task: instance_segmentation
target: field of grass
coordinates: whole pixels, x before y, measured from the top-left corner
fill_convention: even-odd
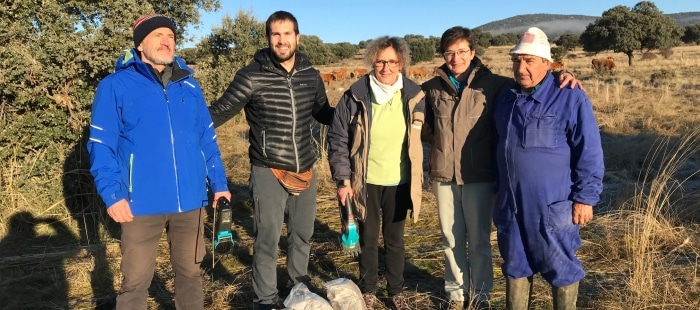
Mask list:
[[[581,284],[578,306],[582,309],[699,309],[700,304],[700,179],[697,174],[700,169],[700,46],[675,47],[667,58],[658,54],[635,55],[633,67],[628,66],[626,55],[610,53],[589,56],[580,50],[566,56],[567,68],[581,80],[594,106],[602,134],[606,168],[604,191],[593,221],[582,228],[583,246],[578,254],[588,274]],[[73,156],[66,157],[64,173],[51,180],[32,179],[31,162],[9,163],[3,171],[0,192],[0,309],[90,309],[108,300],[120,286],[118,226],[106,219],[87,173],[78,163],[86,159]],[[248,191],[247,126],[243,117],[236,117],[217,130],[234,200],[234,227],[237,244],[229,253],[212,255],[210,250],[202,266],[205,282],[206,309],[252,309],[251,267],[252,257],[252,208]],[[436,309],[443,300],[443,258],[434,195],[426,189],[419,223],[406,222],[406,291],[414,309]],[[343,254],[338,245],[340,226],[334,189],[325,156],[316,165],[319,178],[317,218],[310,263],[311,282],[323,292],[323,282],[342,277],[357,280],[357,262]],[[173,274],[168,262],[167,243],[163,238],[157,271],[150,289],[150,309],[173,309]],[[505,284],[500,271],[500,259],[494,232],[492,237],[495,279],[492,302],[495,309],[505,309]],[[482,58],[496,73],[511,76],[507,48],[490,47]],[[535,277],[534,305],[536,309],[551,309],[550,290],[541,278]],[[354,79],[333,82],[327,87],[329,99],[334,105]],[[613,56],[617,65],[613,72],[591,68],[591,57],[602,58]],[[363,66],[357,59],[318,68],[323,72]],[[284,236],[280,242],[279,279],[285,274]],[[441,60],[416,64],[430,72]],[[62,195],[50,189],[60,183]],[[211,239],[211,229],[205,232]]]

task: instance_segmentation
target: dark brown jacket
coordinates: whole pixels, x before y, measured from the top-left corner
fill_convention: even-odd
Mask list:
[[[431,181],[454,182],[459,185],[478,182],[489,182],[494,180],[493,169],[493,147],[492,104],[499,93],[513,82],[513,78],[496,75],[483,65],[475,56],[471,63],[474,68],[468,78],[467,84],[460,97],[447,76],[448,68],[443,64],[437,71],[438,75],[424,83],[422,87],[426,95],[426,119],[422,133],[423,140],[431,144],[429,159]]]
[[[364,221],[366,217],[366,178],[369,147],[371,120],[371,109],[369,77],[364,75],[344,93],[336,107],[335,114],[328,133],[328,157],[333,179],[340,185],[350,185],[354,193],[353,200],[354,213],[360,220]],[[412,211],[411,216],[416,223],[420,212],[423,175],[422,165],[423,157],[420,132],[423,124],[425,104],[424,95],[419,86],[404,76],[401,98],[403,103],[406,117],[407,133],[407,149],[410,162],[410,192],[412,204]]]

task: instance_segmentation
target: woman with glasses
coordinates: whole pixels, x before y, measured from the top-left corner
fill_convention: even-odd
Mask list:
[[[469,29],[457,26],[446,30],[441,37],[439,52],[443,55],[445,63],[436,70],[437,75],[423,84],[422,88],[426,95],[426,119],[422,134],[423,139],[432,145],[429,155],[430,177],[434,193],[437,199],[438,215],[442,233],[445,265],[445,291],[449,304],[448,309],[466,309],[470,300],[473,305],[472,309],[488,309],[490,294],[493,284],[493,271],[490,240],[492,207],[494,194],[493,149],[492,104],[498,94],[513,82],[513,78],[494,74],[475,56],[476,38]],[[580,84],[569,72],[560,75],[561,88],[570,83],[572,88]]]
[[[410,50],[407,43],[401,38],[384,36],[373,40],[366,48],[364,63],[373,70],[350,86],[340,99],[328,134],[329,149],[328,156],[333,179],[337,182],[337,193],[341,206],[347,204],[346,197],[351,200],[355,217],[359,219],[360,246],[359,265],[359,285],[368,309],[372,309],[377,301],[378,281],[378,250],[380,228],[384,239],[386,275],[386,287],[390,309],[410,309],[403,292],[405,247],[403,238],[405,221],[410,209],[414,222],[418,219],[420,209],[423,153],[420,138],[424,117],[424,94],[416,83],[406,77],[410,60]]]

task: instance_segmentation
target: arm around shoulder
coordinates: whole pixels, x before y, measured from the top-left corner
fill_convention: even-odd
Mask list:
[[[335,108],[330,105],[327,97],[325,88],[324,83],[319,75],[317,75],[317,80],[316,82],[318,86],[317,89],[312,113],[315,119],[320,123],[326,125],[330,125],[334,116]]]
[[[209,107],[209,112],[214,123],[214,127],[218,127],[230,119],[241,111],[245,105],[249,102],[252,97],[253,89],[253,84],[250,78],[242,72],[245,68],[238,71],[230,83],[220,98]]]

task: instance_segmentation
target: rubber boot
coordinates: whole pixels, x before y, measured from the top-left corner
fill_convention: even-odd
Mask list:
[[[553,310],[576,310],[576,305],[579,285],[579,281],[564,287],[552,287],[553,305]]]
[[[532,282],[532,277],[522,277],[524,278],[510,279],[506,279],[506,306],[508,310],[525,310],[529,309],[531,303],[532,289],[533,289]]]

